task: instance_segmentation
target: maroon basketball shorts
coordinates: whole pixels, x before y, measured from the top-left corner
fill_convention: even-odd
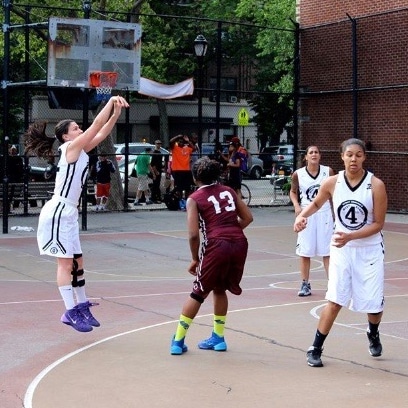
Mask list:
[[[202,246],[198,273],[193,285],[193,293],[205,297],[214,289],[224,290],[228,290],[233,294],[240,295],[242,291],[240,284],[244,269],[248,248],[248,240],[244,237],[236,240],[212,239]]]

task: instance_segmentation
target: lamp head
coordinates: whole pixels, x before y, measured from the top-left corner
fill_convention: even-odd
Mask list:
[[[208,42],[202,34],[199,34],[194,41],[194,47],[195,55],[198,57],[203,57],[206,55],[208,44]]]

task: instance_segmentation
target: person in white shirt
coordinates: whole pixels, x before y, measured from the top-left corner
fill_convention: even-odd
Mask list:
[[[335,227],[330,249],[329,280],[326,295],[327,303],[321,313],[314,341],[306,354],[308,366],[323,367],[321,357],[324,342],[336,318],[342,307],[348,306],[351,310],[367,314],[368,326],[367,332],[370,356],[380,357],[383,351],[378,329],[382,318],[384,306],[384,246],[382,230],[384,225],[387,208],[387,195],[384,182],[362,167],[366,157],[365,143],[359,139],[351,138],[341,144],[341,155],[345,170],[341,171],[323,182],[315,199],[297,216],[294,225],[294,231],[298,232],[308,228],[308,218],[322,207],[328,200],[332,199],[335,217]]]
[[[61,120],[56,126],[54,137],[48,137],[45,132],[46,122],[38,122],[31,125],[25,135],[25,153],[35,154],[39,157],[47,158],[54,154],[53,145],[56,139],[62,144],[59,148],[60,156],[53,195],[51,199],[43,207],[39,218],[37,238],[40,253],[57,258],[57,284],[66,309],[61,318],[62,323],[72,326],[76,330],[82,332],[88,332],[101,325],[90,312],[89,307],[93,305],[85,295],[85,283],[82,252],[79,238],[78,205],[83,187],[86,183],[88,171],[89,159],[87,153],[93,149],[102,141],[109,136],[121,113],[122,108],[129,108],[126,100],[118,95],[110,98],[88,129],[83,131],[77,123],[70,119]]]
[[[298,233],[296,249],[296,253],[300,258],[300,270],[302,281],[298,296],[307,296],[311,295],[311,285],[309,280],[311,263],[311,258],[318,256],[323,258],[323,263],[327,277],[329,264],[330,242],[333,230],[333,215],[331,202],[327,201],[316,213],[309,217],[308,224],[308,228]],[[306,149],[304,159],[307,165],[293,172],[291,183],[290,198],[294,206],[296,216],[313,201],[318,192],[322,182],[330,176],[335,175],[332,168],[320,164],[321,156],[321,152],[317,146],[312,145]]]

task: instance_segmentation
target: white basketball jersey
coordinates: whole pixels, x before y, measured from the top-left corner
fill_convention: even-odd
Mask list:
[[[56,178],[54,191],[54,195],[65,199],[76,205],[78,204],[81,194],[83,185],[86,183],[88,171],[89,156],[82,150],[78,159],[76,162],[68,164],[66,158],[66,151],[70,142],[66,142],[59,147],[60,157],[58,164],[58,170],[56,174]]]
[[[335,213],[335,231],[339,231],[347,233],[361,229],[366,225],[372,224],[373,220],[373,201],[371,181],[373,174],[367,171],[365,175],[358,185],[351,187],[345,177],[344,170],[339,172],[333,195],[333,205]],[[371,236],[364,238],[349,241],[346,245],[355,247],[359,246],[374,245],[383,242],[382,232],[379,232]]]
[[[301,208],[305,208],[313,201],[316,196],[323,181],[324,180],[329,177],[329,167],[327,166],[320,165],[318,174],[314,177],[308,172],[306,166],[299,169],[297,171],[299,185],[300,201]],[[330,210],[330,202],[328,201],[321,207],[320,211]]]

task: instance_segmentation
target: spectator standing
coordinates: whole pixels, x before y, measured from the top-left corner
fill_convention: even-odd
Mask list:
[[[66,309],[61,318],[61,322],[81,332],[88,332],[100,325],[89,310],[93,305],[88,299],[85,292],[85,281],[82,251],[79,236],[78,213],[78,205],[83,187],[86,182],[89,162],[88,152],[109,136],[120,115],[122,108],[129,108],[126,100],[118,95],[110,98],[88,129],[83,131],[76,122],[70,119],[61,120],[55,127],[55,136],[49,137],[45,134],[46,122],[38,122],[31,125],[25,135],[25,148],[27,152],[47,159],[54,154],[52,148],[54,141],[58,140],[61,144],[59,148],[60,156],[53,195],[51,199],[44,204],[39,217],[37,233],[37,238],[40,254],[52,256],[57,259],[57,284]]]
[[[188,350],[184,342],[187,331],[205,299],[212,291],[214,304],[213,331],[211,337],[202,341],[197,345],[201,349],[219,351],[227,351],[227,346],[224,336],[224,330],[228,306],[227,290],[236,295],[240,295],[242,291],[240,283],[242,277],[248,249],[248,243],[243,231],[253,220],[250,210],[236,194],[233,189],[218,183],[220,172],[220,167],[219,163],[204,156],[196,162],[193,168],[194,181],[198,187],[197,191],[193,192],[187,200],[187,219],[190,249],[192,258],[188,271],[191,275],[195,276],[192,292],[183,306],[176,332],[171,343],[170,354],[175,355],[180,355]],[[205,239],[200,247],[200,227],[202,235]]]
[[[241,167],[241,156],[238,152],[238,146],[235,142],[230,142],[229,147],[229,154],[227,158],[227,185],[234,189],[240,198],[242,198],[241,192],[242,174],[240,169]]]
[[[90,152],[88,153],[89,159],[89,165],[88,178],[96,185],[97,182],[96,177],[96,165],[98,161],[98,159],[97,148],[95,148]]]
[[[296,253],[300,258],[300,270],[302,281],[298,296],[308,296],[312,294],[310,280],[309,282],[310,274],[311,258],[317,256],[322,257],[326,276],[328,275],[330,248],[330,242],[333,231],[333,214],[331,201],[327,201],[316,213],[309,217],[308,222],[308,227],[304,230],[299,232],[296,247]],[[321,183],[330,176],[334,175],[332,168],[320,164],[321,156],[320,149],[316,146],[309,146],[306,150],[304,159],[307,165],[293,172],[291,183],[290,198],[294,206],[296,216],[311,203],[318,193]]]
[[[316,197],[296,218],[294,225],[295,233],[307,228],[308,218],[322,207],[326,201],[332,199],[335,217],[335,230],[331,241],[328,289],[326,293],[327,302],[321,313],[314,341],[306,355],[308,365],[314,367],[323,367],[321,357],[325,340],[341,308],[347,306],[353,311],[367,313],[368,327],[367,332],[370,356],[381,357],[382,349],[378,328],[383,314],[384,302],[384,245],[382,231],[384,225],[387,208],[387,195],[384,183],[370,172],[363,168],[363,164],[366,159],[365,143],[359,139],[351,138],[341,144],[341,155],[345,169],[338,174],[330,177],[323,182]]]
[[[196,148],[187,135],[177,135],[170,140],[170,147],[172,155],[171,169],[174,180],[175,189],[179,191],[180,199],[184,190],[186,197],[189,195],[193,181],[190,165],[192,154]]]
[[[200,148],[198,142],[198,137],[196,133],[192,133],[190,139],[195,148],[195,149],[191,156],[191,163],[190,161],[191,171],[193,168],[193,166],[195,162],[199,159],[200,155]]]
[[[17,146],[13,145],[9,148],[8,167],[8,179],[9,183],[11,183],[9,191],[9,207],[13,206],[14,210],[19,207],[19,201],[15,200],[14,201],[14,197],[21,192],[21,188],[19,188],[13,183],[22,183],[24,176],[24,164],[23,157],[19,156]]]
[[[136,199],[134,203],[135,207],[141,205],[140,200],[144,192],[147,205],[153,204],[153,202],[150,197],[151,197],[149,185],[149,175],[152,175],[152,179],[154,180],[156,176],[152,173],[151,160],[151,156],[152,148],[149,146],[145,148],[145,151],[138,155],[135,166],[138,180],[138,186],[136,195]]]
[[[107,201],[110,195],[111,181],[111,174],[115,172],[115,168],[111,160],[107,158],[107,154],[102,154],[98,156],[98,160],[96,164],[96,211],[105,211]]]
[[[236,147],[237,151],[240,156],[241,162],[241,168],[245,173],[248,169],[248,163],[249,155],[247,149],[243,146],[242,145],[239,138],[235,136],[231,140],[231,141]]]
[[[153,180],[151,192],[152,202],[159,204],[162,202],[161,190],[160,189],[161,181],[161,177],[163,170],[163,160],[164,156],[161,151],[162,142],[159,140],[155,140],[155,148],[152,153],[151,160],[150,164],[152,169],[152,174],[154,175]]]

